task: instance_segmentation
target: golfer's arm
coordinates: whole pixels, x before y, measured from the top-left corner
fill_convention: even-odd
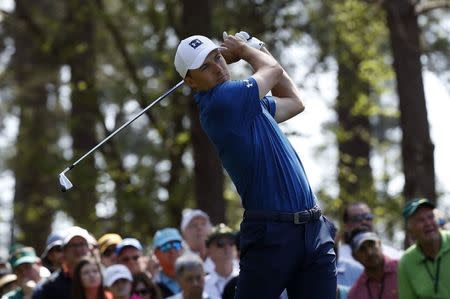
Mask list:
[[[274,86],[271,90],[273,96],[277,97],[276,105],[276,109],[275,120],[279,123],[289,119],[298,114],[302,112],[305,108],[300,96],[300,93],[297,87],[293,81],[284,69],[280,79]],[[264,47],[261,50],[261,51],[272,57],[269,51]]]
[[[283,70],[281,66],[272,56],[268,54],[253,48],[246,46],[242,48],[241,58],[246,61],[253,67],[254,73],[252,76],[256,81],[259,89],[259,98],[262,98],[279,83],[283,73]]]

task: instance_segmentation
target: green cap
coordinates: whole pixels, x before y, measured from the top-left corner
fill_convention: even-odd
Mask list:
[[[35,263],[39,261],[39,259],[36,255],[35,250],[31,247],[21,247],[23,248],[19,248],[12,253],[9,259],[9,261],[12,267],[15,268],[22,264],[27,263]]]
[[[424,198],[417,198],[407,202],[403,210],[403,216],[406,222],[413,214],[414,214],[419,207],[424,206],[429,207],[434,209],[435,205],[431,202],[428,200]]]
[[[221,237],[228,237],[234,240],[235,234],[231,228],[226,225],[222,223],[220,223],[220,224],[213,227],[211,232],[206,241],[206,245],[209,246],[212,242],[213,241]]]

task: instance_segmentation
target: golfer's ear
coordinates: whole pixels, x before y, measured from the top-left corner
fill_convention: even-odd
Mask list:
[[[184,82],[190,87],[194,90],[196,90],[197,85],[196,84],[192,77],[188,74],[184,79]]]

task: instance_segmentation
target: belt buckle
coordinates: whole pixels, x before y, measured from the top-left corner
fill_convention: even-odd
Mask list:
[[[307,222],[304,221],[300,221],[300,216],[302,212],[296,212],[298,213],[294,213],[294,224],[303,224]]]

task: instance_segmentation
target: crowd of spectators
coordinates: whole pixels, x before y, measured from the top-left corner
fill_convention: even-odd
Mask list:
[[[33,248],[16,244],[11,249],[9,259],[0,259],[0,294],[2,299],[49,299],[53,298],[92,299],[207,299],[234,298],[234,290],[239,277],[239,233],[222,223],[214,226],[205,212],[195,209],[186,209],[183,213],[180,228],[163,228],[157,231],[153,238],[152,248],[145,248],[137,238],[123,237],[116,233],[108,233],[97,238],[81,227],[73,226],[62,232],[53,232],[48,236],[44,251],[38,256]],[[338,298],[360,299],[385,298],[413,299],[418,298],[450,298],[450,234],[446,229],[446,216],[435,208],[434,204],[425,199],[417,199],[406,203],[403,213],[409,239],[413,244],[405,251],[388,246],[374,230],[374,215],[366,203],[358,202],[346,206],[342,219],[342,227],[336,238]],[[279,298],[289,298],[284,291]]]

